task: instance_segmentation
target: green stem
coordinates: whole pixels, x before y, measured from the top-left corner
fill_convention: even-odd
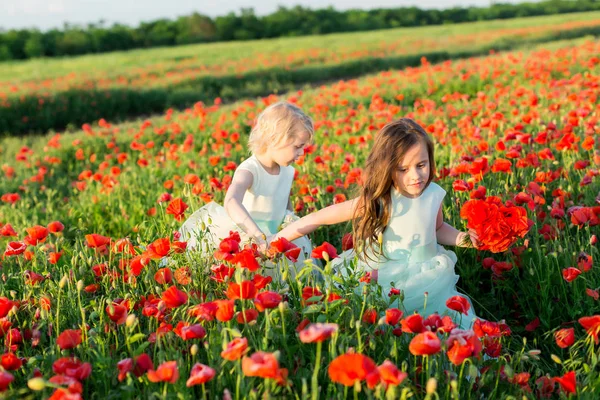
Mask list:
[[[312,400],[317,400],[318,398],[318,376],[320,365],[321,359],[322,341],[318,341],[317,344],[317,348],[315,368],[313,372],[311,385],[312,395]]]

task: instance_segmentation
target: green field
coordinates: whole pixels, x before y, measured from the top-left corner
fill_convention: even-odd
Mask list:
[[[168,65],[175,65],[183,59],[193,59],[195,63],[203,65],[217,65],[237,60],[255,57],[267,58],[271,55],[288,54],[314,48],[328,49],[331,51],[379,47],[383,43],[401,41],[408,45],[427,39],[435,39],[443,47],[448,44],[453,36],[471,35],[504,29],[512,29],[551,26],[568,22],[600,20],[600,12],[590,12],[561,15],[468,23],[415,28],[404,28],[354,33],[346,33],[325,35],[238,42],[223,42],[211,44],[201,44],[159,48],[57,59],[41,59],[18,62],[4,62],[0,71],[0,82],[16,84],[25,81],[51,79],[73,73],[90,75],[119,76],[138,69],[151,70],[155,68],[160,70]],[[484,44],[483,37],[474,39],[473,45]]]
[[[485,54],[492,50],[506,50],[558,39],[600,34],[600,12],[576,14],[440,26],[245,42],[232,42],[153,49],[60,59],[47,59],[5,63],[0,71],[0,132],[14,135],[36,131],[58,130],[78,128],[81,124],[102,118],[117,120],[164,111],[169,107],[186,107],[199,100],[210,104],[216,96],[226,101],[272,93],[280,93],[312,84],[358,76],[371,72],[419,65],[423,56],[431,62]]]

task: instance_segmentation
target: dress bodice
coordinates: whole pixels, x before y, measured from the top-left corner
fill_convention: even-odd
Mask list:
[[[265,234],[272,234],[276,233],[284,218],[293,181],[294,175],[294,168],[290,166],[281,166],[280,171],[278,175],[272,175],[267,172],[254,155],[253,155],[239,165],[238,169],[249,171],[253,176],[253,184],[245,194],[242,203],[253,219]]]
[[[392,189],[392,201],[390,219],[386,228],[383,233],[383,253],[389,261],[410,263],[415,262],[420,262],[433,258],[437,253],[436,224],[438,211],[446,192],[437,184],[431,183],[418,198],[408,198],[395,189]]]

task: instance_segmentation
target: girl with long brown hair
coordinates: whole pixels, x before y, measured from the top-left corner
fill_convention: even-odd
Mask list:
[[[429,136],[418,123],[408,118],[402,118],[384,126],[376,135],[364,169],[365,176],[359,196],[354,199],[325,208],[302,218],[280,231],[277,236],[292,240],[312,232],[322,225],[330,225],[352,220],[354,247],[359,250],[357,267],[371,273],[371,279],[376,279],[386,293],[401,290],[404,296],[402,303],[405,312],[456,313],[447,307],[448,299],[458,300],[470,308],[470,300],[466,297],[458,298],[455,285],[459,278],[453,269],[457,260],[454,252],[445,250],[441,245],[467,246],[477,247],[478,241],[474,232],[461,232],[443,221],[442,206],[445,190],[432,181],[434,177],[434,146]],[[355,250],[350,250],[334,261],[334,268],[338,268],[341,262],[355,258]],[[460,325],[464,328],[470,327],[474,314],[471,310],[467,316],[462,316]]]

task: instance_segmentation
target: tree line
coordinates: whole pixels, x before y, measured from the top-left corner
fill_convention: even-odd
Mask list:
[[[43,32],[36,29],[24,29],[0,30],[0,61],[45,57],[57,57],[143,48],[207,42],[245,40],[371,30],[468,22],[600,10],[600,0],[546,0],[541,2],[513,4],[493,4],[488,7],[457,7],[441,10],[434,9],[426,10],[415,7],[406,7],[391,9],[355,10],[339,11],[331,7],[315,10],[299,6],[290,8],[280,7],[274,13],[264,16],[257,16],[252,9],[243,9],[239,12],[213,18],[197,13],[180,17],[174,20],[162,19],[141,23],[137,28],[115,23],[109,27],[102,21],[84,26],[65,24],[63,29],[53,29]]]

